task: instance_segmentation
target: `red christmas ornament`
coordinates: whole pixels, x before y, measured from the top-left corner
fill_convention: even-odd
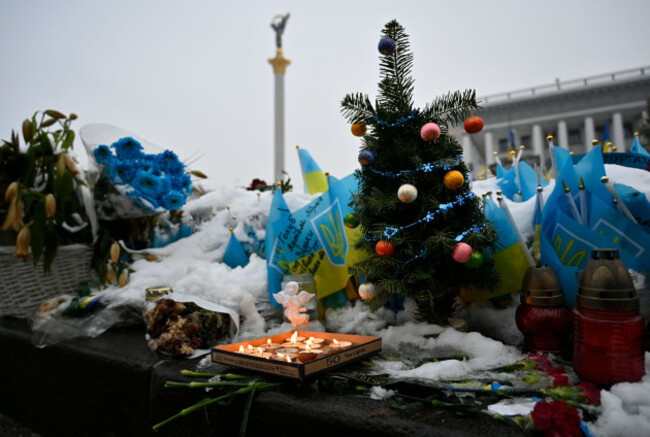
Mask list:
[[[394,246],[391,242],[383,240],[379,240],[381,241],[378,241],[375,247],[376,252],[379,256],[387,258],[393,255],[394,251]]]
[[[461,242],[456,244],[452,251],[452,258],[457,262],[462,263],[466,263],[470,261],[473,251],[472,247],[466,243]]]
[[[464,128],[466,132],[470,134],[474,134],[479,132],[483,129],[484,125],[483,121],[480,117],[476,116],[472,116],[465,120],[464,124]]]

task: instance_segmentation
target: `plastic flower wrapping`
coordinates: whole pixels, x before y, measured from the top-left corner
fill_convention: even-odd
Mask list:
[[[158,148],[130,136],[120,136],[117,141],[97,144],[97,140],[105,139],[107,134],[106,129],[98,131],[96,129],[89,134],[96,141],[84,141],[92,161],[95,173],[94,177],[95,183],[94,187],[96,208],[100,219],[111,220],[155,215],[168,210],[177,210],[181,208],[192,191],[191,179],[183,164],[175,153],[169,150],[165,150],[158,153],[147,153],[152,149]],[[123,135],[125,133],[115,129],[114,133]]]

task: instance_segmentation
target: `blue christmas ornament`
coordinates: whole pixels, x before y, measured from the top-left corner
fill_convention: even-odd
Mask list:
[[[358,158],[359,163],[363,166],[368,166],[373,164],[376,160],[376,154],[372,151],[368,149],[364,149],[359,153]]]
[[[378,49],[381,54],[386,55],[392,55],[394,52],[396,48],[396,41],[389,37],[382,37],[378,45]]]

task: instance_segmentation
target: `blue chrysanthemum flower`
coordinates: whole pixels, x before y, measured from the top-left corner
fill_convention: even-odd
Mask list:
[[[138,161],[139,168],[143,171],[156,176],[162,176],[162,169],[159,163],[157,155],[152,155],[148,154],[141,157]]]
[[[177,210],[181,208],[185,203],[186,199],[184,195],[176,191],[172,191],[162,197],[162,205],[165,209],[170,210]]]
[[[114,157],[109,147],[105,145],[100,145],[93,150],[94,156],[97,162],[101,165],[106,165],[110,163],[114,158]]]
[[[158,198],[162,196],[163,183],[161,178],[144,171],[140,170],[136,174],[131,184],[135,190],[136,194],[144,196],[148,198]]]
[[[173,151],[167,150],[158,156],[158,162],[161,167],[165,173],[170,174],[175,176],[178,175],[183,174],[185,169],[183,163],[179,160],[177,155]]]
[[[141,157],[143,153],[142,154],[143,147],[138,141],[131,137],[125,137],[112,144],[112,146],[115,150],[118,158],[124,160],[133,159]]]
[[[128,184],[132,181],[136,174],[136,169],[131,162],[127,162],[121,161],[117,159],[113,159],[108,165],[108,174],[112,183],[120,185]]]
[[[185,173],[181,176],[177,176],[173,178],[172,183],[172,188],[185,194],[185,195],[189,195],[192,190],[192,184],[191,179],[189,175]]]

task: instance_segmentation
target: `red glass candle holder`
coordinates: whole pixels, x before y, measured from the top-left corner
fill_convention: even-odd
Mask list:
[[[640,380],[644,373],[643,333],[644,327],[643,317],[639,314],[639,300],[630,275],[614,249],[595,249],[586,265],[581,278],[577,298],[577,306],[574,312],[574,333],[573,364],[575,372],[582,378],[596,384],[607,386],[620,382],[635,382]]]
[[[535,352],[565,353],[570,349],[569,337],[572,321],[572,313],[565,305],[565,299],[558,278],[549,266],[530,267],[526,272],[522,281],[521,298],[521,303],[517,309],[515,317],[516,323],[520,331],[524,334],[525,346],[528,351]]]

